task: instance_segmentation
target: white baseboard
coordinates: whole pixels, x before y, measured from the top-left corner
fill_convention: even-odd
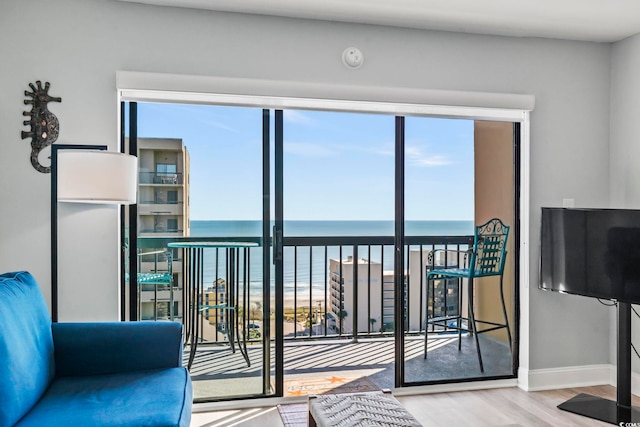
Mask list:
[[[640,396],[640,374],[638,373],[632,372],[631,383],[632,381],[631,386],[632,394],[637,395],[635,396]],[[615,374],[615,369],[613,373],[613,378],[612,385],[615,385],[616,381]]]
[[[566,388],[591,386],[600,385],[615,385],[615,366],[608,364],[602,364],[600,365],[592,365],[557,368],[530,370],[520,368],[518,372],[518,386],[526,391],[535,391]],[[637,379],[639,387],[640,385],[640,374]]]

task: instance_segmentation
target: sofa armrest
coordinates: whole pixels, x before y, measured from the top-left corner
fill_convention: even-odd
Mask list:
[[[108,322],[104,323],[52,323],[56,372],[56,377],[110,374],[143,370],[159,369],[182,366],[182,325],[175,322]]]

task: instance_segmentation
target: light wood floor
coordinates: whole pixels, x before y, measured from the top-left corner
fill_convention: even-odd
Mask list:
[[[484,390],[429,394],[397,397],[407,410],[411,413],[425,426],[443,427],[464,426],[501,426],[505,427],[548,426],[558,427],[567,426],[609,426],[611,425],[559,410],[556,406],[580,393],[586,393],[615,400],[615,389],[611,385],[535,392],[526,392],[516,387]],[[270,407],[200,413],[192,414],[191,427],[229,427],[233,426],[252,427],[283,427],[277,407]],[[633,406],[640,406],[640,398],[634,397]]]

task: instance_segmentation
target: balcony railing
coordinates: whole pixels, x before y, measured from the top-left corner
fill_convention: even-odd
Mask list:
[[[183,184],[183,173],[172,173],[150,172],[139,172],[139,184],[158,184],[179,185]]]
[[[337,337],[372,337],[390,335],[394,333],[394,238],[390,236],[332,236],[328,237],[283,237],[284,277],[282,319],[285,325],[285,339],[292,340]],[[452,251],[467,251],[473,244],[473,236],[405,236],[404,259],[404,280],[405,298],[404,331],[409,334],[424,332],[427,316],[442,315],[460,310],[457,297],[446,290],[456,288],[447,282],[429,284],[432,288],[427,292],[426,272],[430,269],[462,265],[460,260]],[[276,321],[274,271],[270,272],[271,312],[264,316],[262,260],[263,246],[247,250],[251,268],[238,270],[240,283],[247,283],[249,288],[240,290],[237,300],[245,303],[238,311],[243,325],[269,320],[273,326]],[[204,258],[205,287],[224,285],[226,263],[225,250],[212,250]],[[175,241],[254,241],[261,245],[261,238],[225,237],[163,237],[138,238],[139,248],[158,248]],[[211,310],[201,319],[219,332],[226,327],[215,323],[225,319],[224,313]],[[430,266],[427,261],[429,251],[444,249],[444,256],[433,260]],[[214,334],[216,338],[208,339],[209,342],[226,341],[226,334]],[[255,336],[251,339],[257,342],[260,338]],[[216,295],[207,295],[210,300]]]
[[[181,233],[184,231],[181,229],[175,229],[164,227],[156,227],[154,228],[144,228],[140,230],[140,233]]]
[[[146,205],[179,205],[183,204],[183,201],[172,201],[156,199],[154,200],[141,200],[140,199],[139,204]]]
[[[394,238],[389,236],[367,237],[338,237],[292,237],[283,239],[285,250],[285,266],[292,261],[294,269],[292,296],[288,296],[287,291],[290,287],[285,286],[285,301],[293,301],[296,318],[293,335],[293,339],[335,336],[348,337],[385,335],[393,331],[393,294],[385,282],[395,283],[393,250]],[[437,264],[427,265],[428,252],[438,249],[465,251],[473,244],[473,236],[407,236],[405,240],[405,264],[403,268],[405,275],[405,332],[410,333],[424,331],[426,317],[434,312],[434,291],[447,284],[432,284],[433,289],[427,298],[426,270],[459,264],[458,260],[451,256],[435,260]],[[307,287],[305,278],[313,277],[313,272],[305,273],[304,266],[315,266],[321,264],[321,280]],[[444,305],[444,309],[451,308],[458,310],[456,298],[455,304]],[[321,260],[314,263],[313,258],[319,255]],[[330,260],[335,259],[333,269]]]

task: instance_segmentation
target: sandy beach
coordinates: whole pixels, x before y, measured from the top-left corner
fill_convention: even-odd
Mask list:
[[[227,338],[226,334],[217,331],[215,325],[212,325],[205,321],[203,327],[202,336],[207,341],[216,342],[224,342]],[[298,332],[298,335],[306,329],[304,322],[300,322],[286,321],[283,323],[284,337],[293,336],[294,332]],[[261,334],[263,330],[263,321],[250,321],[260,326]],[[271,330],[275,332],[275,320],[271,319]]]
[[[314,300],[314,304],[310,305],[310,300],[307,298],[298,298],[295,302],[293,297],[285,298],[284,311],[284,336],[292,335],[296,332],[299,334],[307,329],[306,323],[310,310],[315,322],[316,311],[320,317],[322,323],[324,319],[324,310],[325,308],[323,300]],[[210,324],[206,319],[203,323],[203,329],[202,334],[205,340],[210,341],[222,341],[226,340],[226,334],[216,330],[215,324]],[[274,301],[272,298],[271,305],[271,330],[275,332],[275,316]],[[249,319],[249,323],[259,324],[261,333],[263,329],[263,320]],[[262,317],[256,312],[252,313],[258,317]],[[294,316],[296,310],[298,315]]]

